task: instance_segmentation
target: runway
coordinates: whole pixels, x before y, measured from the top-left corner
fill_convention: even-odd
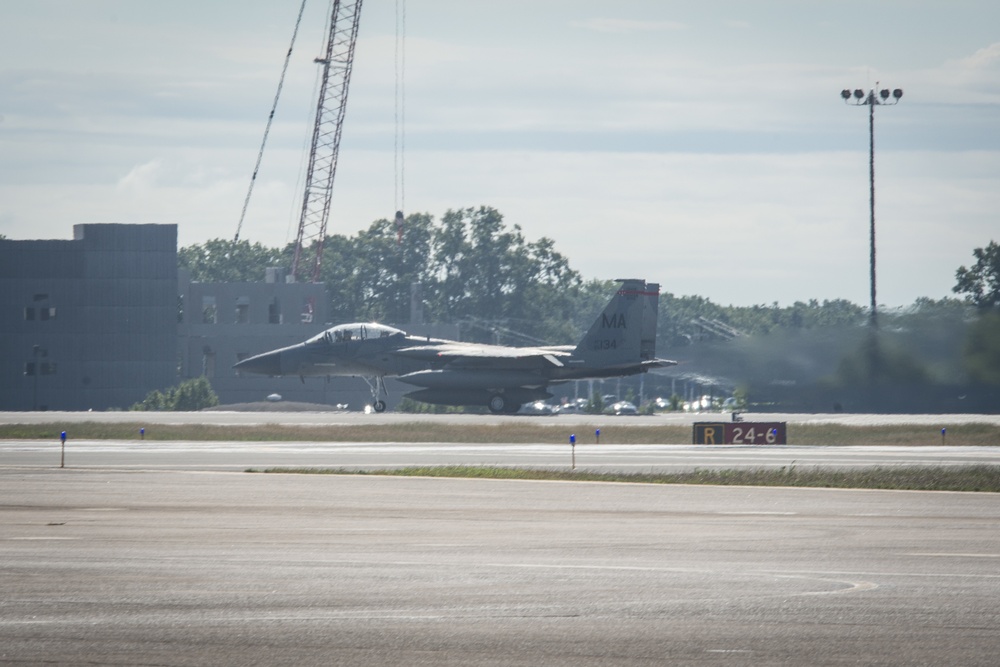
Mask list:
[[[982,494],[676,486],[198,472],[0,467],[0,663],[160,665],[635,665],[658,664],[754,665],[925,664],[995,665],[1000,625],[1000,495]]]
[[[744,665],[937,664],[994,665],[1000,641],[1000,494],[546,482],[244,473],[245,468],[309,466],[358,468],[455,463],[569,468],[569,444],[380,443],[81,441],[69,438],[62,469],[60,442],[0,440],[0,664],[241,665],[631,665],[664,664]],[[577,469],[646,471],[728,467],[999,464],[999,447],[804,447],[788,446],[600,445],[583,441],[575,447]]]
[[[511,466],[551,469],[571,469],[607,472],[672,472],[707,469],[787,468],[791,467],[844,469],[879,466],[960,466],[982,464],[1000,465],[1000,446],[963,447],[921,446],[805,446],[599,445],[581,436],[575,448],[565,444],[396,443],[252,442],[97,441],[68,439],[64,453],[59,440],[0,440],[0,467],[55,467],[148,470],[199,470],[242,471],[249,468],[292,467],[344,468],[352,470],[447,465],[488,466]]]
[[[211,426],[273,424],[296,426],[355,426],[430,422],[454,424],[549,424],[565,427],[566,439],[563,443],[518,444],[370,442],[248,442],[244,441],[182,442],[146,440],[110,441],[76,440],[71,426],[64,455],[55,432],[51,441],[23,440],[0,440],[0,466],[51,466],[63,460],[70,467],[98,467],[128,469],[217,470],[240,471],[249,468],[284,467],[327,467],[361,469],[413,466],[458,465],[522,466],[563,469],[574,465],[581,470],[633,472],[672,472],[696,469],[810,467],[847,468],[908,465],[951,466],[1000,463],[1000,445],[974,447],[940,446],[940,429],[943,424],[1000,423],[1000,415],[752,415],[748,419],[786,422],[790,424],[835,423],[848,425],[917,424],[927,427],[927,442],[918,446],[853,447],[783,446],[697,446],[688,444],[626,445],[596,444],[595,427],[627,426],[689,425],[699,421],[727,419],[727,414],[661,414],[644,418],[582,415],[540,417],[476,415],[434,415],[274,412],[214,412],[174,413],[112,412],[108,413],[0,413],[0,423],[17,424],[130,423],[152,429],[159,424],[203,424]],[[568,435],[576,435],[576,447],[570,448]]]

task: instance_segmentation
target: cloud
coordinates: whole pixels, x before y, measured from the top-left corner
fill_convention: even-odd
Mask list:
[[[673,21],[649,21],[609,18],[595,18],[582,21],[575,21],[570,24],[574,27],[581,28],[598,32],[620,34],[631,34],[643,32],[662,32],[682,30],[688,29],[686,24]]]
[[[134,166],[127,174],[118,181],[116,186],[119,191],[138,193],[143,193],[147,192],[156,186],[158,178],[162,165],[160,160],[153,160],[148,162]]]
[[[984,47],[965,57],[946,61],[942,65],[924,72],[914,72],[914,78],[936,92],[937,96],[946,98],[949,104],[1000,104],[1000,41]]]
[[[978,50],[971,56],[959,61],[961,65],[970,69],[986,69],[1000,65],[1000,42],[996,42],[987,47]]]

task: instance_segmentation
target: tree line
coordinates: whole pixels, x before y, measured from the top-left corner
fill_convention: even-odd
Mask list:
[[[405,220],[402,242],[398,241],[394,223],[380,218],[355,236],[333,235],[325,239],[321,276],[329,296],[332,321],[372,320],[405,326],[410,316],[411,285],[420,285],[425,321],[464,324],[470,339],[517,343],[517,336],[552,343],[564,343],[580,335],[616,285],[615,281],[584,279],[547,236],[530,242],[519,225],[507,226],[498,210],[488,207],[448,210],[438,223],[427,213],[410,214]],[[718,335],[695,323],[698,319],[723,323],[745,334],[758,334],[785,327],[806,328],[861,323],[866,310],[846,300],[796,302],[792,305],[720,306],[701,296],[678,296],[666,291],[661,297],[659,329],[664,344],[683,344],[688,340]],[[293,243],[279,249],[243,240],[216,239],[179,249],[179,264],[196,282],[259,282],[266,267],[292,265]]]
[[[410,320],[411,289],[418,284],[426,322],[458,324],[464,340],[517,345],[535,343],[563,344],[576,341],[617,284],[613,281],[585,279],[547,237],[529,241],[519,225],[507,226],[499,210],[483,207],[449,210],[437,221],[427,212],[407,215],[400,240],[395,222],[383,217],[353,236],[331,235],[325,239],[321,275],[329,296],[329,312],[333,322],[372,320],[404,327]],[[883,331],[921,330],[913,355],[918,358],[936,358],[957,345],[944,331],[955,326],[966,327],[963,368],[974,381],[1000,383],[1000,247],[995,242],[974,251],[975,265],[957,269],[954,292],[964,298],[918,299],[912,306],[882,315]],[[863,329],[868,309],[843,299],[749,306],[721,306],[702,296],[679,296],[665,291],[661,296],[658,325],[658,350],[668,353],[697,342],[717,343],[736,338],[773,337],[775,341],[796,333]],[[179,249],[179,267],[190,271],[192,280],[200,282],[260,282],[267,267],[292,265],[294,246],[269,247],[243,240],[214,239]]]

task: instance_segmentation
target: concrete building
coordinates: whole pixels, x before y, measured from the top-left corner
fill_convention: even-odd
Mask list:
[[[187,379],[206,375],[223,403],[259,401],[277,391],[295,401],[322,402],[326,392],[320,383],[302,386],[297,378],[239,378],[231,367],[238,359],[277,347],[296,343],[326,328],[327,296],[323,285],[286,283],[281,269],[268,269],[262,283],[205,284],[191,282],[186,273],[177,271],[177,225],[83,224],[74,226],[74,240],[0,240],[0,400],[0,411],[126,409],[154,390],[168,389]]]
[[[260,283],[197,283],[177,268],[177,225],[82,224],[74,226],[74,240],[0,240],[0,411],[126,409],[154,390],[165,390],[191,378],[206,375],[222,404],[258,402],[277,392],[284,400],[331,405],[346,404],[356,411],[371,401],[366,383],[354,378],[272,378],[237,374],[231,366],[248,356],[303,341],[331,326],[328,314],[329,299],[323,284],[288,283],[281,268],[269,268]],[[415,333],[454,338],[456,327],[419,324],[419,294],[413,294],[417,322],[407,327]],[[390,409],[412,387],[390,382]]]
[[[338,402],[326,383],[314,380],[305,385],[297,378],[272,378],[249,375],[240,376],[231,368],[237,361],[265,351],[298,343],[328,328],[328,299],[324,284],[286,283],[283,269],[266,269],[265,281],[258,283],[192,283],[185,271],[180,272],[179,293],[183,304],[178,331],[181,380],[206,376],[223,404],[256,402],[265,400],[267,396],[276,393],[288,401],[332,404],[349,401],[342,397]]]
[[[73,240],[0,240],[0,410],[101,410],[126,407],[142,399],[152,389],[173,386],[177,379],[177,225],[80,224],[73,227]]]

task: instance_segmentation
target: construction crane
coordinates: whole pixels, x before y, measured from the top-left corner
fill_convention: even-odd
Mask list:
[[[320,280],[323,250],[337,164],[362,4],[362,0],[349,1],[333,0],[325,55],[313,61],[323,66],[320,90],[318,98],[304,195],[291,272],[296,281],[307,277],[312,283]]]

